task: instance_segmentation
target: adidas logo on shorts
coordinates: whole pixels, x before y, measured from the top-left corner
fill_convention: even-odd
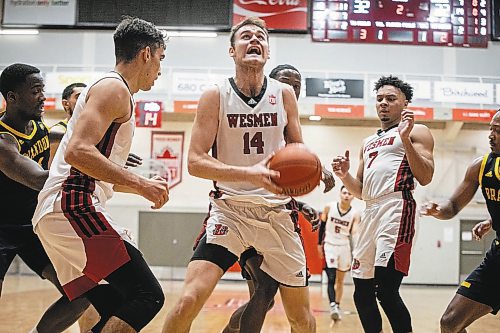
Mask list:
[[[303,272],[301,271],[294,276],[299,277],[304,277],[303,274]]]

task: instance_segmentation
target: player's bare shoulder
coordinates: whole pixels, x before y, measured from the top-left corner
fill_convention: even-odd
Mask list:
[[[415,124],[410,134],[410,137],[413,142],[423,143],[424,145],[429,147],[429,148],[433,149],[434,145],[434,139],[432,134],[430,130],[426,125],[422,124]]]

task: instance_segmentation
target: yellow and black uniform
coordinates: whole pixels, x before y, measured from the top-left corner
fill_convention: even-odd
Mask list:
[[[49,261],[37,237],[34,233],[31,221],[37,202],[38,192],[11,179],[0,171],[0,270],[0,280],[2,280],[16,253],[37,273],[40,274]],[[35,161],[45,169],[48,169],[48,164],[50,149],[47,127],[40,121],[33,121],[33,129],[30,134],[20,133],[0,120],[0,133],[14,137],[17,142],[19,153]]]
[[[493,309],[492,313],[496,314],[500,308],[500,206],[500,155],[489,153],[484,156],[480,169],[479,176],[479,182],[492,222],[492,228],[496,233],[496,237],[493,241],[490,249],[487,253],[483,261],[462,283],[457,293],[475,301],[489,306]]]
[[[52,126],[51,126],[50,130],[51,130],[57,126],[62,127],[64,132],[68,131],[67,130],[67,128],[68,120],[64,119],[65,120],[62,120],[58,122]]]

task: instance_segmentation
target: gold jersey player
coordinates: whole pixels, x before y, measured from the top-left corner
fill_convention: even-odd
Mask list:
[[[439,203],[430,202],[424,205],[422,213],[428,215],[445,220],[452,218],[470,202],[479,186],[485,199],[490,218],[489,220],[479,223],[473,228],[473,235],[479,240],[492,229],[496,232],[496,237],[493,241],[491,247],[483,261],[461,284],[456,294],[448,306],[441,319],[441,333],[463,333],[472,322],[489,313],[496,314],[500,308],[500,288],[499,284],[500,272],[500,109],[494,116],[490,124],[489,140],[491,152],[474,160],[467,170],[464,179],[449,199]]]
[[[354,300],[365,332],[378,333],[382,330],[382,320],[376,301],[378,299],[389,320],[394,333],[412,332],[410,314],[399,294],[400,285],[404,276],[408,274],[416,213],[416,204],[412,194],[417,180],[422,186],[430,183],[434,170],[433,152],[434,142],[429,129],[425,125],[414,124],[413,112],[405,109],[412,98],[413,90],[411,86],[395,77],[389,76],[380,78],[376,83],[376,108],[382,129],[364,140],[359,157],[359,167],[355,178],[349,174],[349,151],[343,156],[335,157],[332,165],[335,173],[354,196],[363,199],[366,203],[366,208],[361,218],[359,237],[353,251],[352,274],[355,286]]]
[[[62,292],[53,267],[38,237],[34,234],[31,222],[37,203],[37,196],[48,176],[49,146],[48,130],[41,119],[45,97],[43,93],[44,84],[38,68],[24,64],[14,64],[5,68],[0,77],[0,90],[8,104],[6,110],[0,117],[0,187],[1,191],[0,208],[2,215],[0,222],[0,293],[4,277],[16,254],[35,272],[41,277],[50,281]],[[89,304],[84,300],[70,303],[67,297],[61,296],[45,313],[35,328],[30,332],[62,332],[74,322]]]

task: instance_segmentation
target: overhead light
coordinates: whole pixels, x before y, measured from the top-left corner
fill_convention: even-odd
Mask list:
[[[317,115],[311,115],[310,117],[309,115],[309,120],[312,121],[321,121],[322,117]]]
[[[210,38],[214,38],[218,36],[216,32],[200,32],[180,31],[167,31],[167,35],[170,37],[191,37]]]
[[[0,29],[0,35],[37,35],[39,34],[39,30],[37,29]]]

